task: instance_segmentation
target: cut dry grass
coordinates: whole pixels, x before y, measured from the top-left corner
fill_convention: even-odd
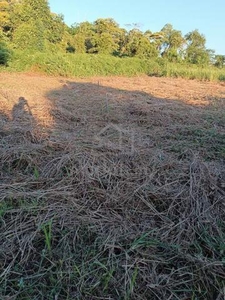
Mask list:
[[[0,299],[68,299],[144,299],[195,299],[223,300],[225,295],[225,133],[224,97],[217,96],[225,92],[223,86],[180,81],[141,78],[131,79],[119,78],[119,83],[114,79],[93,79],[96,84],[82,80],[65,81],[60,78],[60,89],[55,79],[21,76],[17,80],[27,81],[27,89],[22,90],[8,74],[7,82],[19,88],[13,93],[6,84],[1,90],[0,171],[0,244]],[[16,102],[18,92],[24,98]],[[39,103],[36,97],[38,89],[40,94]],[[182,84],[190,86],[185,90]],[[175,89],[170,88],[175,83]]]

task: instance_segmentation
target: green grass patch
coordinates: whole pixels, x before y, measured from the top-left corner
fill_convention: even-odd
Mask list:
[[[33,71],[58,76],[96,76],[117,75],[132,76],[144,74],[151,76],[182,77],[181,78],[204,80],[210,81],[217,80],[221,81],[225,80],[225,69],[219,69],[212,67],[202,67],[191,65],[168,63],[162,59],[142,59],[125,57],[121,58],[108,55],[73,54],[54,53],[46,52],[48,53],[23,51],[16,50],[9,63],[7,70],[14,71]],[[2,67],[1,66],[1,70],[7,69]]]

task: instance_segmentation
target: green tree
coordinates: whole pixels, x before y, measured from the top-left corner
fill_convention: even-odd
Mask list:
[[[91,44],[91,46],[89,50],[89,53],[108,54],[112,54],[118,51],[119,49],[119,45],[113,41],[112,35],[110,33],[104,32],[105,33],[98,34],[94,34],[90,40]]]
[[[221,68],[225,67],[225,55],[215,55],[215,60],[214,65],[219,68]]]
[[[204,35],[200,34],[198,30],[194,30],[185,35],[185,37],[187,44],[186,53],[185,57],[187,62],[194,64],[205,65],[209,64],[211,59],[211,50],[207,49],[205,45],[206,43],[206,39]]]
[[[132,57],[134,56],[142,58],[150,58],[157,57],[159,53],[157,49],[157,45],[153,42],[151,42],[150,37],[151,35],[149,31],[145,34],[143,34],[140,30],[136,29],[131,29],[133,30],[130,30],[128,35],[127,38],[126,50],[128,55]]]
[[[82,34],[86,35],[84,36],[89,36],[93,33],[94,29],[93,28],[93,24],[87,21],[79,23],[74,23],[68,30],[68,31],[71,35],[75,35],[79,33]]]
[[[68,46],[67,49],[73,49],[75,50],[70,52],[83,53],[88,52],[90,48],[94,47],[93,46],[91,42],[91,38],[92,38],[94,33],[93,24],[89,22],[84,22],[80,23],[76,23],[71,26],[68,31],[70,35],[70,38],[68,42]]]
[[[188,44],[188,46],[190,46],[198,48],[205,48],[206,40],[205,36],[202,33],[201,35],[197,29],[193,31],[192,31],[185,35],[186,40]]]
[[[7,0],[0,0],[0,36],[2,40],[6,40],[10,38],[11,24],[10,15],[12,7],[15,1],[13,0],[9,1],[11,0],[5,1]]]
[[[86,53],[86,38],[84,34],[80,33],[77,34],[73,37],[72,44],[75,50],[75,53]]]
[[[51,13],[48,2],[47,0],[22,0],[13,5],[12,13],[10,17],[11,19],[13,35],[13,41],[16,46],[22,48],[28,47],[29,48],[36,48],[36,46],[38,50],[44,50],[46,43],[51,43],[55,44],[61,42],[63,38],[65,29],[65,25],[63,20],[63,16]]]
[[[182,58],[182,51],[185,43],[185,39],[183,38],[182,33],[181,31],[175,30],[171,24],[167,24],[162,28],[161,33],[163,36],[162,40],[161,49],[162,56],[168,59],[169,61],[176,62],[180,61]]]
[[[163,32],[154,32],[154,33],[149,30],[147,30],[144,34],[147,38],[148,36],[149,41],[153,44],[154,44],[158,52],[160,51],[161,47],[164,37],[165,36],[161,33]]]
[[[47,28],[46,37],[49,42],[54,43],[60,43],[62,40],[64,36],[65,28],[64,19],[63,15],[59,15],[51,12],[49,22]]]
[[[13,40],[15,45],[17,48],[25,50],[25,49],[39,51],[43,51],[45,48],[45,40],[44,38],[45,34],[45,30],[43,24],[40,20],[36,20],[36,21],[31,20],[31,21],[24,23],[23,23],[16,28],[14,32],[14,36]]]
[[[0,1],[0,26],[3,31],[6,27],[10,26],[9,25],[9,9],[10,7],[8,2],[6,1]]]
[[[11,14],[11,21],[15,30],[20,24],[28,22],[31,20],[41,20],[46,29],[49,25],[49,22],[51,22],[51,14],[50,9],[48,3],[48,1],[44,0],[22,0],[18,2],[16,2],[13,6],[13,10]]]
[[[116,53],[120,50],[121,42],[122,39],[124,35],[124,30],[120,28],[118,24],[112,19],[111,18],[108,18],[104,19],[97,19],[94,23],[92,36],[89,41],[89,47],[88,52],[93,53],[97,53],[112,54]]]

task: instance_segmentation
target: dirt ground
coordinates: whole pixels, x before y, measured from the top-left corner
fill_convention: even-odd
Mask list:
[[[109,124],[115,124],[122,130],[133,132],[135,141],[139,144],[148,143],[154,143],[159,137],[166,142],[166,136],[172,132],[177,135],[176,129],[182,126],[192,126],[197,123],[207,130],[210,126],[224,135],[224,126],[219,126],[220,122],[208,123],[206,112],[213,108],[223,114],[225,98],[225,83],[218,83],[193,81],[181,79],[159,78],[145,76],[132,78],[120,77],[104,77],[82,78],[60,78],[31,74],[16,74],[2,73],[0,81],[0,109],[11,122],[9,126],[20,127],[35,130],[42,134],[51,132],[51,136],[56,134],[58,139],[66,142],[79,139],[79,141],[87,144],[94,143],[93,139]],[[23,117],[16,117],[15,114],[21,114],[25,110],[29,110],[30,120]],[[24,99],[24,104],[18,99]]]
[[[129,115],[143,115],[148,112],[153,114],[147,116],[148,119],[162,118],[167,108],[175,113],[175,110],[185,106],[189,109],[196,107],[206,107],[217,103],[217,106],[224,103],[225,95],[225,84],[221,83],[201,82],[193,80],[148,77],[146,76],[131,78],[121,77],[109,77],[75,78],[71,79],[67,78],[48,77],[40,75],[30,74],[19,74],[1,73],[0,78],[0,109],[6,113],[8,117],[12,119],[12,111],[14,106],[18,104],[21,97],[25,99],[31,113],[35,121],[46,127],[55,127],[61,121],[71,120],[71,113],[78,123],[86,124],[88,119],[92,123],[94,115],[99,120],[97,116],[100,112],[104,114],[105,121],[118,123],[122,123],[130,117],[123,115],[120,119],[121,111],[125,109],[131,110]],[[166,124],[172,119],[167,115],[165,119]],[[97,122],[100,127],[106,123]]]
[[[61,90],[74,89],[74,93],[85,100],[89,92],[89,97],[99,89],[99,86],[111,88],[111,94],[115,90],[137,92],[141,92],[146,93],[146,98],[151,97],[157,98],[178,100],[187,104],[198,105],[207,105],[215,98],[225,98],[225,83],[202,82],[194,80],[163,78],[149,77],[145,76],[132,78],[122,77],[107,77],[77,78],[70,79],[58,77],[46,77],[41,75],[29,74],[20,74],[0,73],[0,88],[1,106],[6,101],[16,103],[19,97],[25,97],[31,106],[38,101],[42,105],[48,107],[49,100],[47,95],[52,91],[56,90],[61,91]],[[70,86],[70,83],[90,83],[93,87],[93,91],[89,91],[85,94],[83,89],[82,91]],[[99,99],[104,98],[106,95],[99,94]]]

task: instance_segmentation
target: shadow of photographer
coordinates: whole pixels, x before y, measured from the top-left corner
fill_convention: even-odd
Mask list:
[[[12,120],[15,126],[19,127],[26,128],[26,130],[31,130],[34,128],[35,124],[36,123],[34,118],[30,107],[27,100],[23,97],[21,97],[18,99],[18,103],[16,103],[13,107],[11,112]]]

